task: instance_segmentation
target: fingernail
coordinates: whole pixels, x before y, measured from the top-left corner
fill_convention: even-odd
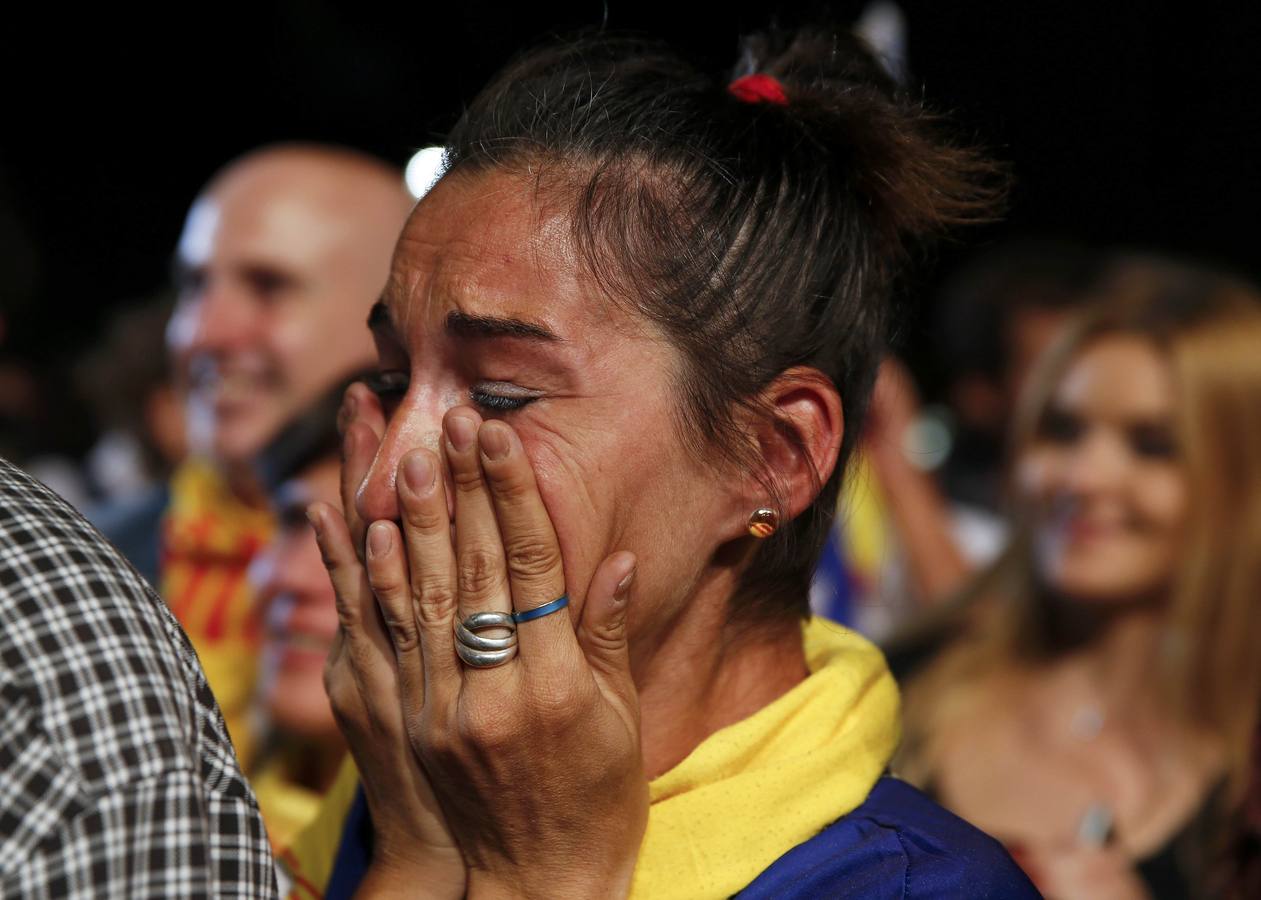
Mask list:
[[[425,493],[432,487],[434,480],[434,472],[432,464],[426,455],[422,453],[416,453],[409,456],[404,463],[404,476],[408,487],[414,494],[421,495]]]
[[[632,568],[619,583],[616,588],[614,594],[614,599],[620,603],[625,601],[628,595],[631,584],[632,585],[636,572],[636,568]]]
[[[487,459],[496,460],[504,459],[510,454],[511,444],[507,431],[507,426],[500,423],[485,423],[480,432],[480,446]]]
[[[381,522],[372,524],[368,531],[368,555],[375,558],[385,555],[390,551],[392,544],[392,535],[389,526]]]
[[[471,448],[476,438],[476,424],[469,418],[457,415],[447,418],[447,424],[448,438],[453,448],[459,452],[465,452]]]

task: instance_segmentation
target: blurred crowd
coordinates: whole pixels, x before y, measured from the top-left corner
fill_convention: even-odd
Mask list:
[[[937,358],[929,365],[891,353],[880,371],[861,457],[849,475],[812,595],[813,609],[881,641],[904,690],[906,724],[896,771],[1007,845],[1044,893],[1052,897],[1261,896],[1258,743],[1261,661],[1253,646],[1261,630],[1261,292],[1243,279],[1192,262],[1052,241],[983,245],[922,306]],[[194,643],[258,796],[274,847],[282,854],[338,779],[346,751],[324,693],[322,671],[339,626],[333,594],[303,511],[312,500],[340,504],[337,413],[345,387],[374,365],[366,317],[387,275],[394,241],[413,202],[398,171],[351,150],[320,146],[266,147],[226,166],[192,203],[177,249],[171,290],[121,310],[63,389],[92,414],[95,442],[81,459],[50,454],[40,442],[63,403],[13,357],[0,358],[0,454],[37,474],[80,507],[166,600]],[[945,371],[926,406],[912,371]]]

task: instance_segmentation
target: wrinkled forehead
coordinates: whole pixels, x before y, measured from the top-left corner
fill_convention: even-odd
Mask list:
[[[436,327],[450,311],[535,322],[567,338],[596,324],[612,325],[617,312],[590,275],[575,242],[569,209],[525,175],[491,170],[474,174],[454,173],[443,178],[415,209],[399,240],[383,300],[400,332]]]

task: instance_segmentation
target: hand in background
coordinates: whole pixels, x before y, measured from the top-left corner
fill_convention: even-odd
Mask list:
[[[1046,846],[1023,846],[1011,849],[1013,857],[1048,900],[1150,900],[1150,895],[1128,856],[1115,843],[1099,847],[1079,844]]]

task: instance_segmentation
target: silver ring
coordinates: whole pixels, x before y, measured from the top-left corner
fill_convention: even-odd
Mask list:
[[[517,645],[504,650],[489,652],[483,652],[471,649],[457,641],[455,647],[457,654],[464,663],[474,668],[490,668],[502,665],[511,660],[517,653]]]
[[[505,664],[517,654],[517,642],[516,623],[512,615],[507,613],[485,611],[472,614],[456,625],[454,638],[456,653],[464,663],[475,668],[490,668]],[[502,638],[482,637],[476,632],[499,627],[508,631],[508,635]]]

